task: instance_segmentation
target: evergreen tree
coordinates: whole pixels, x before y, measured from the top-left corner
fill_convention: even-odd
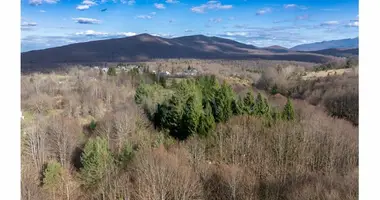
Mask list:
[[[181,131],[178,133],[177,138],[182,140],[187,138],[187,137],[196,133],[197,131],[198,126],[200,117],[202,113],[202,107],[201,102],[198,102],[195,96],[193,96],[188,99],[184,108],[183,117],[182,115]]]
[[[262,97],[261,93],[259,93],[256,98],[256,100],[254,106],[254,111],[253,111],[255,115],[260,116],[262,116],[264,113],[264,107],[265,107],[263,98]]]
[[[137,87],[135,95],[135,101],[137,104],[141,104],[148,94],[147,87],[145,84],[141,84],[141,85],[138,86],[140,87]]]
[[[112,76],[116,76],[116,68],[112,67],[110,67],[107,72],[107,75]]]
[[[234,116],[235,115],[239,115],[244,114],[245,110],[243,109],[245,109],[243,100],[242,100],[240,96],[238,99],[234,99],[232,103],[232,108]]]
[[[207,103],[205,108],[204,111],[200,117],[199,121],[198,130],[198,134],[202,136],[207,136],[211,130],[212,131],[215,127],[215,122],[211,107],[209,103]]]
[[[58,189],[62,182],[63,174],[63,169],[61,165],[56,161],[52,161],[47,164],[45,169],[43,173],[43,187],[53,192],[53,196],[55,192]]]
[[[284,109],[282,113],[282,116],[284,120],[288,120],[290,121],[295,119],[295,113],[291,99],[288,97],[286,105],[285,104]]]
[[[122,168],[126,167],[129,162],[133,158],[134,154],[133,148],[131,144],[129,142],[125,142],[119,155],[118,154],[118,158],[119,166],[120,164]]]
[[[171,134],[173,135],[177,135],[179,131],[181,123],[182,116],[183,110],[181,100],[177,95],[173,95],[169,100],[167,104],[167,105],[161,107],[161,126],[164,128],[169,129]]]
[[[95,130],[97,123],[93,120],[91,120],[91,122],[89,126],[90,130],[93,131]]]
[[[251,91],[249,91],[244,98],[244,108],[246,113],[250,115],[254,114],[253,113],[254,104],[255,104],[253,95]]]
[[[273,108],[272,107],[270,114],[271,112],[271,116],[273,120],[273,121],[277,121],[281,119],[282,118],[281,114],[277,109]]]
[[[278,88],[276,83],[272,88],[271,90],[271,94],[274,95],[276,95],[278,92]]]
[[[108,143],[106,140],[99,137],[94,138],[96,139],[90,139],[85,145],[83,153],[81,157],[81,162],[83,166],[80,170],[80,174],[82,179],[87,187],[91,187],[96,185],[103,177],[108,169],[109,166],[113,163],[113,159],[108,147]]]
[[[234,94],[231,87],[225,83],[221,86],[221,87],[216,93],[215,98],[214,111],[213,109],[214,117],[216,122],[226,122],[232,115],[233,114],[232,109],[232,102],[234,98]]]

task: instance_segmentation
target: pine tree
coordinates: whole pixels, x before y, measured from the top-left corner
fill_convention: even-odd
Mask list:
[[[239,97],[238,99],[234,99],[232,103],[232,108],[234,116],[235,115],[240,115],[244,114],[245,110],[244,111],[245,106],[244,108],[244,103],[240,96]]]
[[[282,116],[285,121],[286,120],[290,121],[295,119],[295,113],[291,99],[288,97],[286,105],[284,107],[284,111],[283,109]]]
[[[253,95],[251,91],[249,91],[244,98],[244,108],[246,113],[250,115],[252,115],[255,102],[254,104],[254,99]]]
[[[214,117],[216,122],[226,122],[232,115],[233,114],[232,109],[232,102],[234,98],[234,94],[231,87],[224,83],[221,87],[216,93],[215,98],[214,111],[213,109]]]
[[[56,161],[52,161],[47,164],[45,169],[43,173],[43,187],[50,191],[52,191],[54,197],[55,194],[55,191],[59,188],[62,183],[63,175],[63,169],[61,165]]]
[[[256,100],[254,106],[254,111],[253,111],[255,115],[260,116],[262,116],[264,113],[264,101],[260,92],[256,98]]]
[[[180,140],[185,139],[191,135],[195,134],[197,131],[198,126],[200,117],[202,113],[202,107],[201,102],[197,102],[197,100],[195,96],[193,96],[188,99],[184,108],[184,110],[182,118],[181,128],[180,132],[177,136]]]
[[[113,163],[113,159],[108,147],[108,143],[106,140],[99,137],[94,138],[96,139],[90,139],[85,145],[83,153],[81,157],[81,162],[83,166],[80,171],[81,177],[87,187],[91,187],[96,185],[103,177],[108,169],[109,166]]]
[[[129,142],[125,142],[119,155],[118,156],[118,161],[122,168],[126,167],[129,162],[133,158],[134,154],[133,148],[131,144]]]
[[[148,94],[148,89],[146,85],[144,84],[142,84],[138,87],[137,87],[135,95],[135,100],[136,104],[141,104]]]
[[[215,122],[211,107],[209,103],[207,103],[203,113],[202,114],[199,120],[198,130],[198,134],[202,136],[207,136],[211,130],[215,129]]]
[[[162,107],[161,115],[161,126],[164,128],[169,129],[171,134],[173,135],[177,135],[179,131],[182,117],[183,109],[182,105],[181,100],[177,95],[173,95],[166,105]]]

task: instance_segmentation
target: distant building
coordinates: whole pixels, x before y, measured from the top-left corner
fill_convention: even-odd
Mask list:
[[[181,74],[180,72],[179,75],[186,76],[195,76],[199,73],[198,72],[196,69],[188,69],[184,70]]]
[[[162,72],[161,71],[158,75],[163,77],[166,76],[170,76],[170,72],[166,71]]]

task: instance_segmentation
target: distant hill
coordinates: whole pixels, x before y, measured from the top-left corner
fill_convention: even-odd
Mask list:
[[[284,53],[289,52],[289,49],[286,48],[278,45],[274,45],[272,46],[268,46],[270,47],[261,48],[272,52],[280,53]]]
[[[248,59],[284,60],[322,63],[333,59],[333,57],[319,54],[304,52],[294,52],[281,48],[260,48],[227,39],[215,37],[209,37],[202,35],[195,35],[168,39],[146,34],[141,34],[135,36],[113,39],[102,40],[72,44],[64,46],[40,50],[25,52],[21,54],[21,67],[22,71],[39,71],[52,69],[67,64],[87,64],[105,62],[132,62],[147,61],[153,59],[185,58],[206,59],[237,59],[235,60]]]
[[[359,41],[358,37],[350,39],[335,40],[319,42],[307,44],[304,44],[298,45],[290,49],[290,50],[299,51],[316,51],[328,49],[349,49],[358,48],[359,46]]]
[[[334,56],[339,57],[345,57],[358,56],[359,54],[359,50],[358,48],[348,49],[337,49],[333,48],[335,49],[327,49],[316,51],[312,51],[308,53],[314,53],[318,54]]]

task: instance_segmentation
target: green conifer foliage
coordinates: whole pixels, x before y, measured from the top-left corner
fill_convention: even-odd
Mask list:
[[[234,98],[234,94],[231,87],[225,83],[221,86],[221,88],[216,92],[214,108],[213,113],[214,111],[214,117],[216,122],[226,122],[232,115],[233,114],[232,109],[232,102]]]
[[[44,176],[43,181],[43,185],[46,189],[50,190],[54,190],[58,189],[58,188],[61,183],[63,174],[63,169],[61,165],[56,161],[52,161],[47,164],[46,168],[43,173]]]
[[[107,75],[112,76],[116,76],[116,68],[112,67],[110,67],[107,72]]]
[[[209,103],[207,103],[205,108],[204,111],[200,117],[199,121],[198,130],[198,134],[202,136],[208,136],[210,132],[211,131],[215,129],[215,122],[211,107]]]
[[[252,115],[253,115],[254,103],[255,105],[254,97],[251,91],[249,91],[244,98],[244,109],[247,114]]]
[[[99,137],[94,138],[96,139],[90,139],[85,145],[83,153],[81,157],[81,162],[83,166],[80,171],[81,177],[86,187],[92,187],[96,185],[102,179],[106,172],[109,166],[113,164],[113,159],[111,153],[109,149],[107,140]]]
[[[295,113],[291,99],[288,97],[286,105],[285,104],[284,109],[282,113],[282,117],[285,121],[286,120],[290,121],[295,119]]]
[[[191,96],[187,101],[185,105],[183,114],[182,118],[181,129],[177,136],[180,139],[185,139],[191,135],[196,134],[199,122],[199,120],[202,114],[202,105],[200,101],[194,96]]]
[[[245,108],[243,100],[242,101],[241,97],[238,98],[233,100],[232,105],[233,114],[236,115],[240,115],[244,114],[245,110],[244,110]]]

